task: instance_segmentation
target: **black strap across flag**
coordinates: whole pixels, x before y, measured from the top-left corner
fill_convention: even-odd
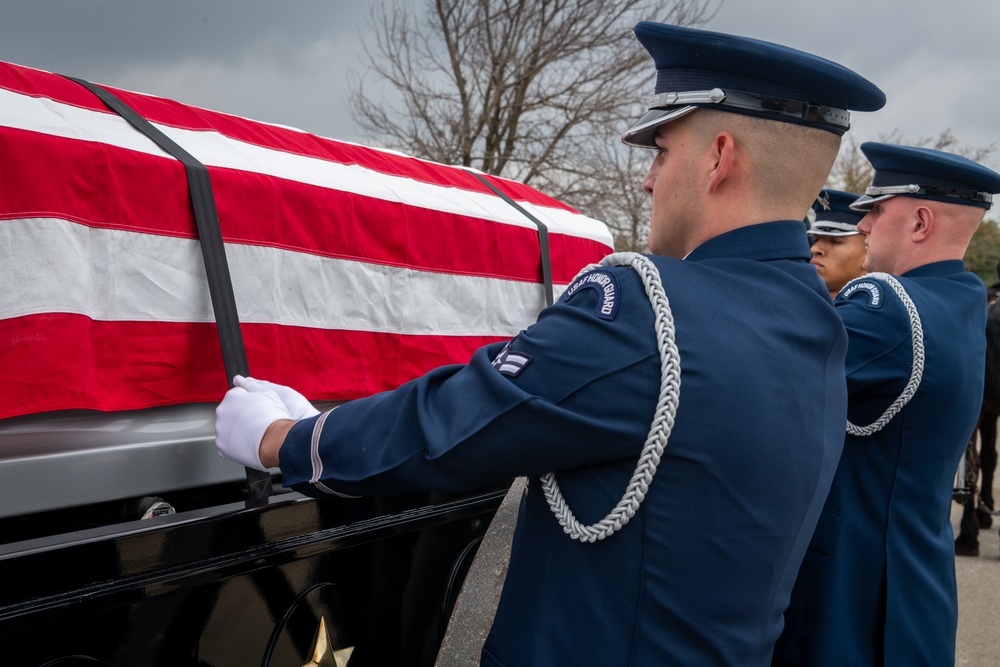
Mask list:
[[[236,375],[250,376],[236,305],[234,293],[209,174],[208,168],[107,89],[82,79],[66,76],[70,80],[88,89],[106,105],[166,152],[181,162],[185,168],[192,206],[202,250],[227,379],[230,387]],[[263,504],[271,493],[270,473],[246,468],[248,487],[248,506]]]
[[[546,306],[552,306],[554,299],[551,264],[547,226],[487,179],[480,173],[471,170],[467,170],[498,196],[533,223],[537,227],[540,247],[542,276],[545,292]]]

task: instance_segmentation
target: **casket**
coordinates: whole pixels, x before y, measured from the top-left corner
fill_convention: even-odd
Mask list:
[[[5,492],[0,517],[223,483],[242,478],[243,468],[219,458],[212,445],[214,408],[229,386],[185,165],[111,109],[80,80],[0,62],[0,487]],[[294,387],[314,401],[344,401],[389,389],[443,364],[466,362],[477,347],[514,336],[585,267],[613,250],[607,227],[525,184],[212,111],[138,93],[106,88],[207,170],[249,374]]]
[[[347,400],[391,388],[441,364],[465,362],[476,347],[516,335],[544,306],[538,220],[546,227],[555,296],[581,268],[612,251],[611,237],[606,226],[523,184],[430,162],[122,90],[109,90],[208,168],[251,375],[295,387],[314,400]],[[4,369],[0,418],[66,409],[121,411],[184,403],[218,401],[228,387],[184,167],[79,83],[51,73],[0,63],[0,368]]]

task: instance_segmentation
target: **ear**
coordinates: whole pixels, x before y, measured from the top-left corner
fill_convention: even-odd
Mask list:
[[[710,148],[711,168],[709,175],[708,189],[709,193],[714,193],[732,174],[735,164],[735,140],[729,131],[721,131],[714,139]]]
[[[911,238],[914,243],[919,243],[927,240],[933,232],[936,220],[933,209],[926,206],[918,206],[913,213]]]

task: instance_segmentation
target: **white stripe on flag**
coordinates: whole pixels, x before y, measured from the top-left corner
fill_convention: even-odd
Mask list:
[[[225,244],[240,318],[244,322],[405,334],[513,336],[534,320],[545,303],[541,284],[422,271],[330,258],[262,246]],[[58,218],[0,220],[0,319],[50,312],[77,313],[99,320],[128,321],[214,322],[200,247],[196,240],[87,227]]]

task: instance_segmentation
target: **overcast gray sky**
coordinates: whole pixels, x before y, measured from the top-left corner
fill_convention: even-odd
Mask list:
[[[361,42],[370,31],[366,22],[370,0],[0,0],[0,60],[40,68],[261,120],[294,126],[320,135],[362,142],[345,103],[349,68],[359,73]],[[1000,22],[1000,0],[726,0],[707,28],[755,37],[809,51],[851,67],[880,86],[889,97],[885,109],[874,114],[855,114],[852,135],[859,143],[897,129],[902,142],[914,142],[949,129],[965,144],[984,147],[995,143],[998,149],[984,162],[1000,171],[1000,47],[995,40]],[[622,129],[609,127],[609,141]]]

